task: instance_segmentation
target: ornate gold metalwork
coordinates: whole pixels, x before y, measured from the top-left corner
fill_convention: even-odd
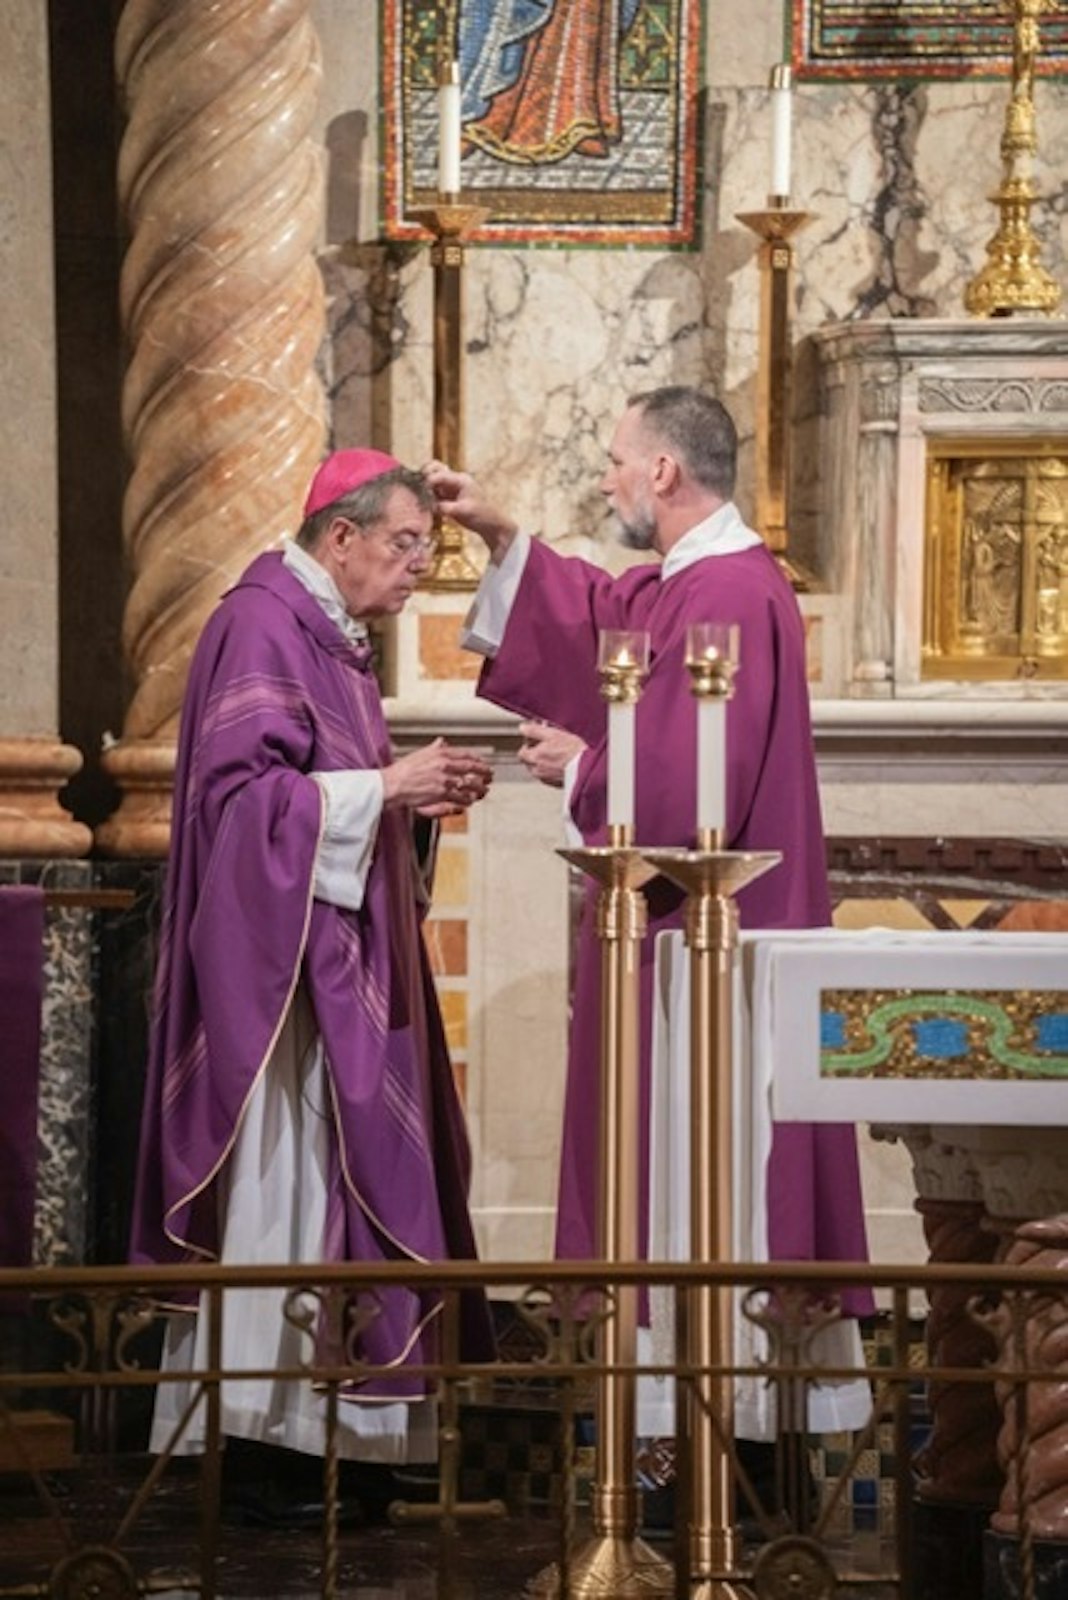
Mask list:
[[[834,1593],[837,1583],[835,1571],[823,1549],[813,1540],[799,1536],[786,1536],[765,1547],[760,1553],[754,1565],[752,1579],[756,1600],[825,1600]]]
[[[988,439],[972,443],[958,440],[931,443],[928,448],[922,658],[922,676],[936,678],[991,679],[1063,678],[1068,675],[1068,439],[994,443]]]
[[[462,275],[465,239],[491,215],[487,207],[462,203],[457,197],[442,195],[434,205],[414,209],[408,214],[435,237],[430,256],[434,277],[433,348],[434,352],[433,455],[456,469],[463,465],[464,417],[463,402]],[[439,544],[423,586],[433,590],[468,590],[478,586],[480,572],[467,553],[465,531],[450,518],[442,518],[439,527]]]
[[[142,1591],[133,1570],[117,1550],[101,1546],[88,1546],[62,1559],[52,1571],[48,1592],[52,1600],[134,1600]]]
[[[79,1463],[58,1494],[49,1483],[50,1465],[32,1432],[10,1439],[18,1416],[6,1403],[47,1388],[82,1418],[109,1392],[138,1388],[147,1397],[166,1376],[131,1366],[120,1374],[111,1355],[74,1366],[57,1357],[52,1341],[31,1341],[28,1364],[0,1368],[0,1467],[32,1491],[48,1542],[4,1540],[0,1594],[86,1600],[93,1594],[116,1600],[157,1590],[214,1595],[225,1585],[219,1526],[220,1392],[230,1380],[245,1380],[249,1369],[223,1361],[222,1316],[230,1294],[256,1288],[362,1295],[391,1285],[443,1296],[443,1322],[451,1331],[425,1372],[429,1381],[453,1386],[467,1379],[481,1387],[480,1403],[510,1402],[496,1386],[532,1377],[542,1401],[554,1395],[559,1415],[558,1443],[562,1493],[550,1537],[559,1534],[564,1594],[575,1594],[564,1550],[573,1547],[576,1490],[585,1466],[575,1447],[575,1396],[603,1372],[603,1345],[592,1368],[584,1337],[590,1297],[612,1320],[619,1290],[671,1285],[682,1322],[696,1295],[749,1292],[775,1304],[781,1333],[798,1327],[802,1312],[849,1286],[886,1289],[893,1297],[892,1321],[877,1333],[863,1372],[874,1385],[874,1412],[826,1481],[816,1538],[828,1538],[839,1511],[847,1511],[851,1478],[871,1476],[861,1457],[889,1448],[896,1461],[897,1511],[885,1511],[897,1551],[884,1547],[882,1578],[893,1592],[908,1593],[908,1507],[914,1487],[910,1455],[913,1395],[923,1361],[908,1308],[913,1289],[950,1290],[969,1304],[973,1294],[1010,1297],[1020,1309],[1019,1337],[992,1372],[985,1342],[970,1350],[932,1345],[928,1376],[973,1390],[1003,1380],[1031,1407],[1043,1406],[1059,1381],[1057,1344],[1023,1315],[1025,1304],[1068,1306],[1063,1260],[1053,1260],[1046,1249],[1058,1243],[1031,1227],[1017,1236],[1030,1242],[1026,1258],[1013,1251],[1004,1266],[953,1248],[928,1265],[871,1266],[829,1262],[530,1262],[336,1263],[318,1266],[238,1267],[200,1265],[152,1269],[120,1267],[0,1269],[0,1294],[30,1297],[46,1317],[50,1306],[85,1301],[85,1330],[109,1325],[113,1308],[150,1298],[161,1310],[180,1301],[199,1302],[207,1322],[205,1350],[188,1375],[197,1390],[169,1445],[144,1475],[140,1457],[117,1456],[115,1440],[79,1432]],[[521,1293],[527,1306],[556,1308],[542,1345],[560,1339],[534,1366],[522,1355],[468,1364],[457,1359],[460,1290],[477,1286],[494,1295]],[[770,1546],[759,1571],[763,1599],[809,1593],[801,1584],[820,1580],[819,1561],[793,1539]],[[184,1539],[178,1570],[161,1571],[161,1548],[140,1521],[151,1505],[171,1516],[177,1503],[199,1513],[199,1526]],[[824,1379],[827,1369],[809,1366],[803,1339],[779,1342],[754,1375],[800,1385]],[[208,1412],[200,1483],[169,1477],[171,1452],[198,1404]],[[324,1439],[324,1494],[328,1516],[322,1596],[339,1594],[330,1529],[337,1497],[336,1416],[328,1416]],[[469,1535],[468,1513],[444,1499],[438,1551],[439,1591],[451,1593],[458,1542]],[[336,1394],[352,1373],[346,1365],[285,1364],[273,1376]],[[674,1546],[676,1592],[694,1600],[706,1591],[691,1588],[688,1544],[685,1538]],[[1013,1442],[1023,1484],[1043,1463],[1025,1466],[1034,1444],[1029,1432]],[[681,1433],[678,1446],[680,1505],[696,1444]],[[681,1341],[673,1365],[682,1389],[692,1383],[696,1368]],[[95,1545],[81,1545],[89,1513]],[[650,1592],[604,1587],[601,1596]],[[135,1568],[136,1588],[126,1585],[126,1563]],[[108,1492],[102,1501],[98,1477],[106,1470]],[[166,1504],[155,1498],[167,1477]],[[749,1590],[756,1574],[739,1576]],[[536,1534],[530,1552],[545,1547]],[[619,1375],[632,1382],[636,1367]]]
[[[1038,151],[1033,93],[1035,63],[1040,45],[1039,17],[1051,7],[1051,0],[1013,0],[1013,53],[1012,84],[1000,146],[1003,169],[1002,181],[992,200],[1000,208],[1000,225],[987,246],[988,261],[964,291],[965,308],[976,316],[1003,316],[1015,313],[1053,313],[1061,300],[1061,288],[1040,263],[1040,245],[1031,228],[1030,211],[1038,196],[1033,177],[1034,158]]]
[[[759,530],[794,589],[804,592],[812,585],[809,577],[788,553],[788,504],[792,382],[791,307],[793,257],[792,237],[814,219],[813,214],[778,205],[757,211],[737,214],[737,219],[761,238],[758,259],[761,276],[760,322],[756,417],[756,522]]]
[[[621,662],[615,659],[598,668],[602,698],[609,704],[636,705],[639,699],[647,670],[637,662]]]

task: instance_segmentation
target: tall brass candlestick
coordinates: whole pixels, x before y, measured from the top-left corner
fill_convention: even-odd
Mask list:
[[[762,240],[758,255],[761,283],[757,395],[756,460],[756,519],[758,528],[795,590],[805,591],[811,584],[806,572],[789,556],[788,507],[792,379],[791,306],[793,255],[792,237],[813,219],[810,213],[790,209],[786,197],[772,196],[766,209],[736,216]]]
[[[978,316],[1006,316],[1015,313],[1048,313],[1055,310],[1061,300],[1061,288],[1040,263],[1040,247],[1031,227],[1030,211],[1038,196],[1032,175],[1037,144],[1033,91],[1034,69],[1040,43],[1039,18],[1050,6],[1050,0],[1013,0],[1014,26],[1012,84],[1000,146],[1004,174],[998,190],[991,198],[1000,211],[1000,225],[987,247],[988,261],[964,291],[965,309]]]
[[[687,892],[684,931],[690,963],[690,1252],[693,1262],[722,1263],[733,1259],[734,1207],[732,1082],[733,1078],[732,1001],[738,933],[737,891],[779,863],[779,853],[698,849],[643,851],[646,862]],[[687,1436],[691,1453],[689,1525],[692,1600],[733,1600],[744,1593],[731,1579],[737,1558],[730,1448],[733,1439],[734,1387],[729,1371],[734,1354],[733,1295],[729,1286],[694,1290],[689,1327],[689,1359],[695,1375],[688,1398]]]
[[[601,946],[601,1015],[597,1251],[603,1261],[622,1264],[638,1259],[639,1169],[640,952],[648,921],[641,886],[655,875],[633,846],[633,827],[617,825],[609,846],[562,850],[558,853],[600,885],[596,908],[596,933]],[[638,1537],[639,1505],[635,1463],[636,1421],[637,1289],[618,1285],[614,1301],[598,1331],[598,1358],[603,1370],[596,1387],[596,1466],[591,1508],[594,1536],[569,1565],[567,1592],[569,1596],[616,1600],[672,1594],[673,1578],[670,1566]],[[645,670],[637,663],[615,661],[601,666],[602,695],[610,704],[623,698],[636,702]],[[554,1567],[537,1576],[529,1591],[546,1597],[560,1594],[560,1572]]]
[[[464,448],[462,298],[464,242],[490,215],[488,208],[461,202],[458,194],[440,194],[435,205],[413,209],[409,215],[435,236],[430,253],[434,276],[433,346],[434,358],[433,423],[432,454],[456,468],[463,466]],[[477,587],[480,572],[467,554],[464,530],[450,518],[441,519],[439,543],[432,565],[424,581],[427,588],[442,590],[462,590]]]
[[[644,850],[645,861],[687,892],[684,929],[690,964],[690,1259],[711,1264],[730,1261],[734,1255],[733,1090],[733,979],[738,939],[737,892],[781,861],[779,853],[724,850],[724,828],[700,829],[698,850]],[[689,1534],[693,1600],[732,1600],[743,1593],[731,1578],[737,1561],[730,1448],[734,1433],[733,1296],[729,1286],[696,1290],[689,1320],[689,1357],[695,1375],[689,1395],[686,1434],[691,1454]],[[731,697],[735,664],[727,654],[710,657],[698,652],[687,657],[692,691],[699,702]]]

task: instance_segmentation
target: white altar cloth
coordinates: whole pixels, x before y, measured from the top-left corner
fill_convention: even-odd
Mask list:
[[[681,933],[664,933],[657,938],[650,1115],[650,1260],[689,1260],[689,957]],[[764,940],[777,943],[782,934],[742,934],[735,990],[734,1025],[734,1259],[740,1262],[768,1261],[765,1173],[772,1140],[772,1066],[776,1033],[765,1011],[766,964],[756,958]],[[871,1391],[867,1378],[810,1384],[807,1395],[808,1428],[819,1433],[861,1429],[871,1417]],[[735,1385],[735,1436],[755,1440],[773,1440],[777,1432],[775,1386],[760,1378],[739,1378]],[[643,1376],[638,1383],[638,1433],[647,1436],[671,1435],[675,1431],[673,1379]],[[817,1333],[808,1352],[814,1364],[864,1369],[863,1352],[856,1321],[846,1318]],[[673,1360],[673,1319],[669,1291],[653,1290],[650,1296],[650,1329],[639,1331],[639,1361],[667,1365]],[[742,1367],[768,1360],[766,1336],[740,1311],[744,1291],[736,1291],[734,1362]]]

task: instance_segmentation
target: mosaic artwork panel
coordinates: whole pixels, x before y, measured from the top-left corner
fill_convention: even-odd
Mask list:
[[[820,1038],[820,1077],[881,1078],[982,1078],[997,1081],[1068,1078],[1068,991],[942,991],[927,993],[912,990],[876,991],[857,988],[821,991]]]
[[[799,78],[957,78],[1004,75],[1012,68],[1012,10],[1000,0],[934,0],[794,0],[792,60]],[[1041,74],[1062,74],[1068,61],[1068,12],[1062,7],[1048,10],[1041,20],[1041,53],[1036,70]]]
[[[535,7],[518,0],[451,0],[432,8],[411,0],[381,0],[382,80],[385,228],[391,238],[419,237],[420,228],[406,219],[413,207],[431,205],[436,198],[438,137],[437,72],[443,54],[460,62],[463,131],[462,184],[464,201],[488,207],[490,216],[473,238],[521,243],[694,244],[698,153],[697,96],[702,0],[552,0]]]

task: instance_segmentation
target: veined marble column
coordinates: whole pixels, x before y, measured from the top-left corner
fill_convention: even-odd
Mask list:
[[[323,209],[320,151],[310,138],[321,76],[318,40],[309,17],[310,0],[246,0],[240,7],[211,0],[128,0],[117,31],[116,62],[129,113],[119,161],[120,195],[131,239],[122,274],[121,309],[130,355],[124,386],[123,421],[133,468],[124,503],[124,535],[133,581],[124,616],[124,643],[136,684],[121,738],[104,762],[125,793],[119,810],[97,833],[99,845],[115,855],[159,856],[167,851],[177,723],[191,655],[204,621],[219,597],[254,556],[297,525],[302,495],[324,445],[324,396],[314,364],[324,330],[322,283],[313,252]]]
[[[56,399],[47,12],[44,6],[0,7],[0,46],[4,91],[0,99],[0,164],[4,172],[4,204],[0,212],[0,269],[11,314],[6,319],[0,390],[0,429],[5,440],[0,472],[5,528],[0,561],[0,675],[4,707],[0,733],[0,857],[67,857],[84,855],[91,843],[91,833],[61,808],[56,794],[82,766],[79,751],[58,741],[58,673]]]
[[[1000,1335],[1001,1350],[997,1391],[1003,1412],[998,1448],[1005,1481],[998,1510],[991,1522],[997,1532],[1019,1538],[1026,1513],[1034,1538],[1062,1541],[1068,1554],[1068,1303],[1064,1291],[1040,1290],[1018,1300],[1014,1317],[1012,1304],[1007,1298],[990,1319]],[[1006,1264],[1064,1272],[1068,1256],[1068,1214],[1064,1213],[1018,1227],[1005,1256]],[[1015,1373],[1025,1367],[1047,1375],[1049,1381],[1030,1383],[1025,1414],[1021,1414]]]

